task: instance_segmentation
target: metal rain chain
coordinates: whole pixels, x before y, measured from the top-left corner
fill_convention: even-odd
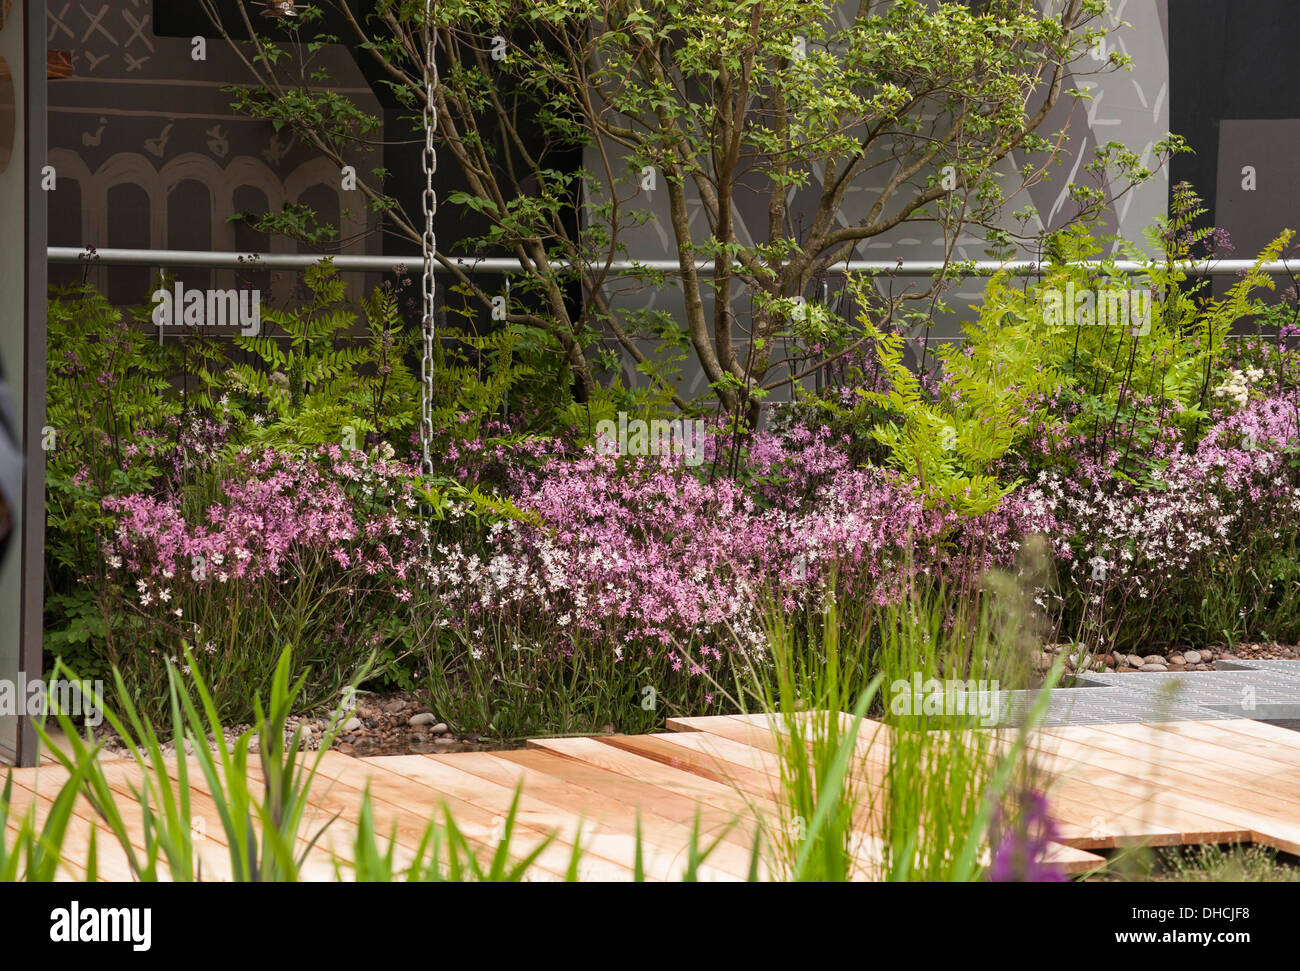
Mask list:
[[[423,155],[425,185],[423,197],[424,230],[423,234],[422,321],[423,352],[421,373],[422,383],[420,434],[422,450],[422,475],[432,477],[434,470],[432,458],[434,378],[435,305],[434,258],[436,243],[433,222],[438,200],[432,183],[438,166],[434,142],[438,121],[435,100],[438,76],[435,54],[436,38],[433,21],[435,0],[425,0],[425,19],[423,29],[425,52],[423,77],[425,90],[424,114],[425,144]]]

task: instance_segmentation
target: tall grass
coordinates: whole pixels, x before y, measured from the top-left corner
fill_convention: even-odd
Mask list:
[[[857,874],[857,861],[863,850],[855,823],[863,809],[862,798],[871,794],[862,777],[863,762],[855,755],[862,721],[879,685],[879,678],[863,684],[868,668],[867,641],[844,623],[833,597],[828,597],[820,616],[806,615],[798,628],[780,608],[772,605],[766,614],[770,658],[751,666],[752,692],[763,711],[769,714],[779,765],[783,819],[766,821],[761,831],[769,847],[775,872],[791,880],[829,882],[846,880]],[[853,718],[843,718],[845,711],[853,711]]]
[[[1046,710],[1047,693],[1042,690],[1018,724],[1009,723],[998,692],[1028,685],[1040,640],[1020,586],[1004,577],[990,577],[978,597],[951,597],[942,590],[913,589],[900,605],[880,607],[868,604],[845,612],[829,593],[816,623],[795,624],[779,608],[769,611],[770,658],[750,664],[751,690],[769,719],[780,771],[783,818],[763,827],[774,867],[792,880],[834,881],[858,879],[968,881],[982,878],[990,858],[992,822],[1011,832],[1021,823],[1020,796],[1042,784],[1029,741]],[[935,686],[960,680],[966,690],[934,693]],[[1060,663],[1047,680],[1054,685],[1060,674]],[[986,681],[989,692],[970,691]]]

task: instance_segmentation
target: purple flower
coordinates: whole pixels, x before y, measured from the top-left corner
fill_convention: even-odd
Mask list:
[[[1047,860],[1047,853],[1059,834],[1050,813],[1046,797],[1040,792],[1028,790],[1021,793],[1017,812],[1014,819],[1009,820],[1000,806],[992,827],[993,855],[987,878],[993,882],[1062,882],[1065,878],[1059,864]]]

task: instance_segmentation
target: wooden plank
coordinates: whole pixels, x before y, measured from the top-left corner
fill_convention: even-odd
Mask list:
[[[651,782],[622,774],[614,774],[600,768],[552,752],[525,749],[493,753],[494,758],[525,768],[552,775],[579,787],[608,794],[626,803],[639,806],[645,811],[649,803],[654,802],[651,811],[680,825],[690,827],[699,819],[702,831],[714,832],[736,820],[731,810],[700,803],[697,799],[668,791]]]
[[[650,782],[662,790],[696,800],[706,805],[732,813],[741,813],[745,807],[745,799],[731,787],[680,769],[676,769],[602,743],[592,738],[532,739],[528,744],[530,748],[554,753],[608,772]],[[658,811],[653,801],[649,806]]]
[[[93,808],[84,798],[79,800],[68,823],[62,853],[65,858],[64,867],[84,881],[86,873],[84,863],[88,861],[91,831],[95,832],[100,880],[130,881],[133,877],[126,855],[113,834],[99,819]],[[14,789],[11,810],[23,813],[34,807],[34,818],[38,828],[44,825],[60,787],[40,786],[36,781],[40,774],[47,780],[52,776],[46,766],[39,769],[19,770],[14,773]],[[16,832],[17,824],[11,819],[9,828]]]
[[[1172,784],[1172,773],[1165,773],[1166,779],[1154,778],[1150,763],[1130,757],[1131,750],[1115,751],[1093,745],[1068,735],[1057,735],[1052,738],[1058,755],[1064,762],[1055,772],[1067,773],[1080,782],[1103,792],[1121,792],[1143,799],[1142,807],[1154,824],[1171,828],[1178,832],[1183,843],[1223,843],[1238,842],[1250,839],[1251,829],[1235,816],[1224,812],[1224,805],[1213,796],[1202,791],[1190,791]]]
[[[766,765],[761,758],[752,758],[747,765],[733,760],[742,757],[731,751],[732,760],[715,750],[730,740],[700,733],[692,733],[687,736],[677,734],[638,736],[611,736],[602,738],[601,742],[697,775],[778,804],[781,797],[779,767],[773,758]],[[695,745],[678,743],[682,737],[699,740]],[[761,755],[757,750],[731,743],[745,752]]]
[[[572,811],[539,797],[526,787],[520,793],[516,819],[557,834],[571,845],[580,844],[584,851],[579,867],[584,878],[609,879],[631,879],[636,850],[634,816],[624,810],[613,817]],[[402,760],[401,772],[444,791],[455,785],[459,795],[488,809],[504,820],[520,780],[517,771],[507,768],[508,779],[471,757],[476,753],[460,753],[441,756],[419,756],[382,759],[386,765]],[[643,863],[648,879],[671,880],[678,873],[671,866],[674,850],[643,839]],[[726,879],[724,872],[710,867],[703,874],[706,879]]]
[[[356,826],[363,792],[369,789],[378,831],[386,834],[396,825],[398,844],[412,850],[418,846],[430,819],[442,820],[444,806],[450,812],[463,836],[482,853],[495,852],[499,814],[460,798],[453,793],[435,790],[421,782],[398,777],[388,770],[379,770],[356,759],[331,753],[332,757],[322,764],[322,776],[333,781],[333,787],[312,802]],[[537,877],[562,880],[568,867],[570,844],[558,839],[546,848],[536,862]],[[545,839],[549,832],[539,832],[528,824],[517,829],[517,848],[520,855],[528,853]]]
[[[1237,730],[1242,723],[1235,721],[1150,723],[1149,727],[1180,738],[1192,739],[1205,744],[1204,754],[1216,764],[1228,758],[1237,759],[1245,752],[1253,757],[1262,768],[1266,762],[1273,772],[1296,772],[1300,767],[1300,748],[1280,746],[1277,741]],[[1296,739],[1300,743],[1300,733]]]
[[[447,764],[433,756],[394,756],[367,763],[341,756],[330,774],[360,789],[368,786],[374,798],[382,798],[396,806],[425,806],[423,817],[429,819],[446,803],[459,830],[479,841],[490,853],[496,850],[501,823],[509,810],[514,793],[508,787],[491,785]],[[514,828],[521,856],[554,834],[555,839],[544,852],[552,875],[561,879],[566,872],[574,841],[580,837],[575,819],[537,804],[524,793]],[[584,831],[580,836],[587,851],[580,862],[585,876],[592,879],[629,879],[633,857],[629,840]]]
[[[633,779],[642,780],[667,793],[686,798],[729,813],[738,821],[751,817],[750,808],[745,796],[731,787],[689,772],[669,766],[591,739],[581,738],[530,740],[530,747],[566,756],[574,760]],[[652,794],[646,805],[662,815],[670,811],[663,798]]]
[[[1267,796],[1280,796],[1300,809],[1300,751],[1296,751],[1296,761],[1289,767],[1275,759],[1262,758],[1246,750],[1233,747],[1231,739],[1245,736],[1229,735],[1227,745],[1223,743],[1224,733],[1218,733],[1219,742],[1212,743],[1165,731],[1160,723],[1142,724],[1140,734],[1117,730],[1110,726],[1095,726],[1103,734],[1139,745],[1154,758],[1156,749],[1159,753],[1158,763],[1173,768],[1180,772],[1189,771],[1203,778],[1229,783],[1235,790],[1250,791]]]
[[[1104,857],[1060,843],[1050,843],[1044,855],[1045,862],[1056,864],[1067,875],[1079,875],[1104,867],[1108,862]]]
[[[780,760],[786,723],[763,715],[669,719],[670,732],[646,736],[539,740],[516,752],[384,757],[363,761],[327,752],[310,799],[312,816],[298,846],[336,814],[325,843],[310,852],[305,875],[314,879],[334,876],[334,852],[347,859],[364,792],[369,786],[378,833],[393,833],[399,865],[412,858],[429,818],[448,805],[467,838],[482,851],[492,848],[517,784],[523,783],[514,852],[523,853],[554,831],[560,837],[544,851],[535,876],[562,879],[575,840],[587,847],[583,877],[630,879],[639,813],[647,876],[661,880],[679,877],[695,822],[705,845],[722,835],[701,876],[735,881],[748,875],[755,828],[785,819]],[[1239,721],[1046,728],[1031,739],[1032,756],[1043,775],[1064,845],[1051,847],[1050,856],[1069,872],[1085,872],[1104,862],[1087,849],[1136,843],[1255,841],[1300,853],[1300,735],[1275,726]],[[889,729],[870,721],[859,739],[856,784],[867,787],[856,820],[864,874],[870,874],[879,851],[871,795],[889,765]],[[84,879],[84,855],[92,831],[97,833],[103,877],[129,879],[125,855],[86,800],[80,799],[70,826],[62,879]],[[208,821],[204,874],[229,877],[229,859],[214,800],[197,765],[190,763],[192,814]],[[14,814],[31,809],[43,821],[68,773],[56,764],[15,772]],[[102,765],[137,851],[143,850],[143,821],[132,790],[141,781],[141,768],[129,760]],[[998,749],[1011,744],[1013,732],[990,732]],[[260,784],[260,766],[250,766],[250,784]],[[178,762],[165,766],[171,780],[178,778]]]
[[[1235,771],[1229,766],[1207,764],[1195,758],[1167,749],[1154,754],[1139,740],[1120,738],[1113,733],[1075,726],[1066,730],[1071,739],[1087,746],[1089,760],[1101,767],[1117,768],[1117,762],[1138,763],[1145,767],[1146,776],[1155,792],[1152,800],[1169,803],[1173,796],[1183,797],[1189,809],[1230,822],[1234,837],[1215,840],[1219,842],[1261,841],[1290,853],[1300,852],[1300,803],[1283,790],[1282,794],[1264,793],[1258,784],[1248,789],[1241,780],[1250,774]]]
[[[524,792],[563,812],[635,835],[639,817],[646,868],[650,872],[650,849],[668,861],[659,875],[661,879],[678,879],[685,868],[692,832],[691,826],[653,811],[637,800],[630,800],[616,787],[606,786],[605,781],[622,779],[610,773],[589,773],[581,786],[564,775],[563,770],[574,766],[571,760],[539,753],[526,753],[545,760],[548,771],[500,759],[489,753],[466,753],[444,756],[443,761],[455,760],[456,766],[477,776],[510,787],[521,784]],[[700,816],[699,844],[707,845],[720,840],[708,859],[709,871],[716,869],[731,879],[744,880],[750,869],[752,836],[746,838],[735,828],[729,829],[721,814],[715,811],[707,818]],[[656,802],[663,803],[662,793],[656,792]]]

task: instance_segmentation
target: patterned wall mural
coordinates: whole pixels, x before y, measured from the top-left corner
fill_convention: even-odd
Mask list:
[[[190,38],[158,36],[154,24],[154,0],[52,0],[47,10],[48,49],[69,53],[72,77],[50,83],[50,161],[59,174],[58,190],[50,196],[52,245],[232,251],[293,252],[295,245],[282,239],[269,240],[228,219],[235,212],[277,210],[285,201],[309,203],[339,227],[344,240],[363,234],[368,222],[364,209],[341,198],[339,170],[290,136],[234,113],[222,86],[248,77],[235,52],[222,40],[207,41],[205,60],[195,60]],[[358,102],[365,110],[379,113],[376,98],[347,49],[337,46],[322,53],[322,63],[336,80],[334,90]],[[97,269],[95,281],[117,302],[140,302],[148,292],[152,269]],[[259,282],[282,300],[294,284],[291,273],[265,274]],[[371,237],[343,246],[344,253],[378,252],[377,239]],[[177,275],[196,286],[207,286],[208,273],[189,269]],[[81,275],[77,266],[56,268],[53,280],[66,282]],[[213,275],[212,285],[233,287],[236,270]]]

